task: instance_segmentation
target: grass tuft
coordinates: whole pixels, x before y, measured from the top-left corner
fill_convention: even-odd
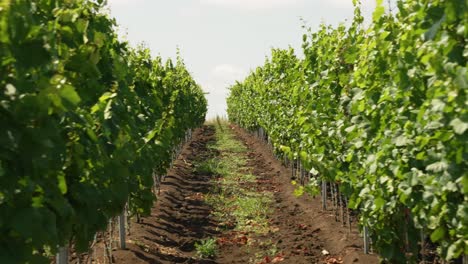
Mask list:
[[[216,256],[217,252],[217,248],[216,239],[212,238],[211,238],[200,241],[199,244],[197,241],[195,244],[196,253],[199,258],[213,258]]]

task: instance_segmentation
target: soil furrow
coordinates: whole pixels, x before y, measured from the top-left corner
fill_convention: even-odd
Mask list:
[[[206,125],[194,132],[192,140],[184,148],[178,159],[163,181],[160,194],[150,216],[142,218],[142,223],[132,223],[131,234],[128,238],[128,249],[114,251],[115,263],[281,263],[378,263],[377,256],[361,254],[362,243],[356,228],[350,231],[335,220],[332,212],[321,210],[320,200],[309,197],[297,197],[293,196],[294,188],[291,184],[290,171],[274,158],[267,147],[255,137],[236,126],[226,126],[237,141],[246,147],[247,151],[236,153],[221,151],[211,146],[217,141],[215,125]],[[246,160],[245,165],[236,168],[239,172],[254,177],[251,181],[237,179],[234,186],[251,191],[265,197],[271,197],[267,219],[267,231],[258,233],[239,229],[235,220],[227,218],[222,222],[220,218],[215,216],[221,214],[206,200],[215,193],[223,191],[220,175],[202,172],[196,167],[216,159],[235,159],[237,154]],[[212,259],[200,259],[196,254],[196,243],[206,238],[214,238],[217,242],[217,255]],[[247,220],[251,228],[255,228],[255,221]],[[225,210],[236,209],[237,204]]]
[[[207,235],[212,236],[217,235],[216,224],[210,217],[211,208],[203,200],[203,196],[211,190],[211,176],[196,173],[192,162],[205,159],[211,155],[207,145],[215,139],[215,131],[213,127],[205,126],[194,132],[192,140],[182,151],[174,166],[168,173],[161,186],[160,194],[150,216],[141,218],[142,223],[133,223],[131,233],[128,239],[128,249],[114,252],[115,263],[214,263],[213,261],[195,260],[193,252],[195,242]]]

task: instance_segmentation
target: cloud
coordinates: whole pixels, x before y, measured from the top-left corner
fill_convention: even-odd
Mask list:
[[[207,94],[206,97],[208,101],[208,111],[207,115],[208,119],[218,116],[222,116],[226,115],[226,109],[227,107],[225,99],[226,99],[229,93],[228,87],[221,82],[212,80],[203,84],[202,83],[202,87]]]
[[[209,72],[206,80],[200,82],[204,91],[209,93],[207,96],[209,107],[208,118],[216,117],[214,116],[219,115],[226,115],[226,105],[225,98],[228,96],[229,92],[228,88],[238,80],[243,80],[247,76],[248,72],[246,68],[231,64],[220,64],[213,67]]]
[[[352,8],[353,6],[353,1],[351,0],[328,0],[327,3],[336,8],[344,8],[342,9]]]
[[[109,6],[127,6],[132,5],[134,6],[143,2],[146,2],[146,0],[107,0]]]
[[[202,9],[198,7],[182,7],[178,12],[179,16],[186,18],[197,18],[202,16]]]
[[[351,0],[327,0],[326,4],[327,3],[334,7],[334,8],[343,9],[348,9],[353,8],[353,1]],[[376,5],[376,1],[374,0],[362,0],[358,1],[361,3],[361,8],[366,12],[373,11]],[[385,1],[383,6],[387,6],[387,1]],[[390,0],[391,2],[395,2],[395,0]]]
[[[324,2],[327,4],[329,4],[335,8],[346,9],[353,8],[353,0],[328,0]],[[361,4],[362,7],[365,8],[369,7],[369,6],[373,8],[375,5],[375,0],[360,0]]]
[[[201,4],[209,5],[213,5],[230,8],[251,9],[265,9],[282,8],[296,6],[300,4],[305,2],[305,0],[200,0]]]
[[[212,70],[212,74],[216,77],[220,78],[224,78],[228,80],[237,80],[242,79],[246,76],[247,72],[244,68],[230,64],[222,64],[215,66]]]

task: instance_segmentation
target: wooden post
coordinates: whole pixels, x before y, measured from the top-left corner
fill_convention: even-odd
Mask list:
[[[126,249],[126,229],[125,224],[126,220],[126,216],[125,207],[121,215],[119,215],[119,231],[120,245],[120,249]]]
[[[331,204],[332,202],[331,206],[333,210],[335,219],[336,222],[336,213],[335,200],[334,189],[334,185],[331,181],[329,188],[330,188],[330,194]]]
[[[422,228],[420,232],[421,240],[421,263],[425,263],[425,243],[424,228]]]
[[[322,183],[322,208],[323,210],[327,210],[327,185],[325,180],[323,178]]]
[[[348,199],[349,198],[345,197],[345,201],[347,212],[347,220],[349,228],[349,232],[350,234],[352,230],[351,223],[351,212],[349,208]]]
[[[302,163],[301,158],[298,158],[297,163],[297,169],[299,172],[299,177],[301,184],[301,186],[304,186],[304,182],[302,176]]]
[[[370,250],[369,240],[368,227],[366,226],[364,226],[364,252],[365,254],[369,254]]]
[[[295,179],[294,178],[294,161],[295,163],[294,159],[294,157],[291,161],[291,178]]]
[[[63,246],[65,247],[60,247],[58,252],[56,256],[56,263],[59,264],[68,264],[68,245]]]
[[[336,184],[332,183],[330,184],[331,190],[331,195],[333,207],[334,212],[335,222],[337,222],[338,221],[337,216],[337,200],[335,185]]]
[[[343,196],[339,191],[338,189],[339,197],[339,201],[340,207],[341,219],[342,225],[343,227],[347,224],[345,224],[344,207],[345,206],[343,202]]]

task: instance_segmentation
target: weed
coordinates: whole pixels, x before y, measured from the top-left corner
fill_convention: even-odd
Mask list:
[[[216,240],[213,238],[208,238],[210,239],[201,240],[200,243],[196,242],[195,245],[196,253],[199,258],[214,258],[217,252],[217,247]]]
[[[208,147],[218,153],[217,157],[197,166],[198,171],[208,171],[218,176],[216,179],[216,187],[210,195],[205,196],[205,201],[214,209],[212,215],[219,223],[218,228],[222,230],[234,230],[251,234],[266,234],[270,230],[268,217],[271,212],[271,206],[273,199],[272,194],[261,192],[258,191],[257,177],[251,173],[252,169],[248,167],[247,147],[240,141],[235,136],[232,130],[226,122],[218,118],[212,121],[216,129],[216,141]],[[207,251],[209,243],[205,242],[196,246],[198,256]],[[272,246],[270,253],[276,253],[277,249]],[[271,242],[269,245],[273,246]]]
[[[315,178],[311,178],[309,182],[304,186],[300,185],[299,186],[297,182],[293,180],[291,183],[292,183],[292,185],[296,187],[293,193],[296,197],[299,197],[305,194],[306,193],[313,197],[318,196],[316,195],[320,194],[320,188],[316,179]]]
[[[232,130],[229,127],[226,122],[220,122],[218,126],[216,126],[217,134],[217,142],[212,147],[220,151],[224,152],[239,153],[243,153],[247,152],[247,150],[246,146],[242,144],[239,140],[235,139],[234,135],[228,131]]]
[[[221,131],[221,132],[225,132],[224,131],[221,119],[218,115],[216,118],[216,119],[218,126]]]
[[[200,173],[207,174],[220,174],[219,171],[219,160],[215,158],[211,159],[209,159],[205,161],[195,164],[195,170]]]
[[[269,229],[268,216],[271,212],[270,205],[272,198],[267,196],[259,195],[257,193],[253,193],[245,192],[243,196],[236,199],[234,203],[236,208],[232,214],[236,218],[237,222],[237,228],[244,231],[248,231],[256,233],[261,234],[267,233]]]

